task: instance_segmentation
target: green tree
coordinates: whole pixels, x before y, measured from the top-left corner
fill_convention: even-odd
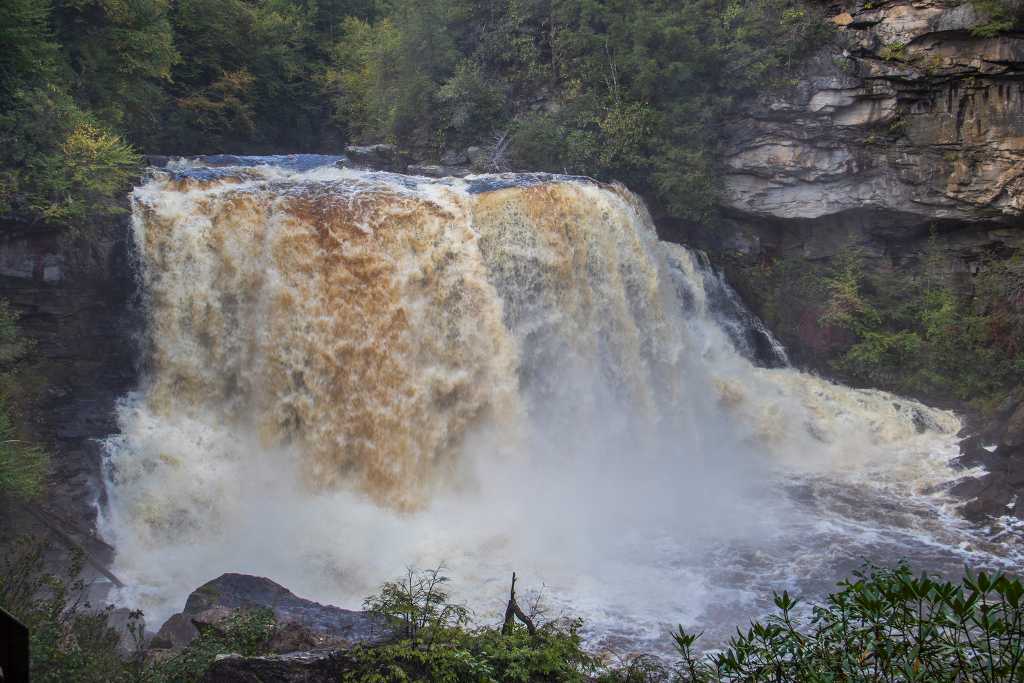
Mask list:
[[[138,140],[150,139],[160,127],[160,112],[165,105],[164,87],[170,80],[173,66],[179,61],[169,16],[169,0],[59,0],[55,6],[56,35],[63,48],[72,71],[71,91],[79,105],[105,124]]]

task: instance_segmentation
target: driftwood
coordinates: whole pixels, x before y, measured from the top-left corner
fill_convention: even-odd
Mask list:
[[[513,573],[509,602],[507,606],[502,629],[502,635],[508,635],[511,633],[516,617],[526,626],[528,633],[532,636],[536,634],[536,627],[532,620],[519,606],[516,600],[515,593],[516,573]]]

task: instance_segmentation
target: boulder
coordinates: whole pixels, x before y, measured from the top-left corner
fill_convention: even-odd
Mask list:
[[[468,162],[474,170],[487,170],[491,160],[488,151],[481,147],[477,146],[471,146],[466,151],[466,155]]]
[[[387,144],[375,144],[364,146],[349,145],[345,149],[345,154],[352,164],[376,169],[399,170],[399,154],[395,145]]]
[[[190,617],[180,612],[170,617],[161,627],[149,644],[150,649],[183,649],[195,639],[200,633]]]
[[[470,169],[463,167],[452,167],[440,165],[426,164],[412,164],[408,166],[407,171],[410,175],[418,175],[437,178],[446,177],[463,177],[470,174]]]
[[[296,624],[306,629],[322,642],[351,644],[383,642],[391,638],[391,633],[382,616],[367,612],[348,610],[300,598],[282,586],[266,578],[229,572],[200,587],[188,597],[183,614],[196,620],[202,619],[215,624],[216,609],[229,610],[267,608],[273,611],[278,622],[282,624]]]
[[[987,518],[1004,516],[1015,512],[1014,504],[1017,497],[1015,491],[1002,476],[992,473],[988,473],[983,476],[955,487],[953,493],[957,495],[974,495],[963,507],[963,513],[966,518],[973,521],[983,521]]]
[[[441,156],[440,161],[441,165],[452,167],[465,165],[470,161],[467,153],[454,150],[448,150]]]
[[[342,674],[351,668],[349,659],[341,652],[334,650],[316,650],[280,655],[257,657],[245,657],[235,654],[218,657],[205,673],[203,681],[214,683],[259,683],[270,681],[285,683],[333,683],[340,680]]]

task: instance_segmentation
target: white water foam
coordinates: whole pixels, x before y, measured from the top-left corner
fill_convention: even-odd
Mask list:
[[[129,583],[119,599],[146,610],[152,623],[180,609],[189,591],[226,571],[266,575],[305,597],[351,607],[406,567],[446,563],[457,593],[485,620],[498,618],[513,569],[533,591],[543,584],[550,613],[582,616],[592,646],[620,651],[663,648],[671,625],[700,626],[711,643],[765,609],[772,588],[819,595],[864,558],[887,563],[903,558],[939,571],[953,571],[966,559],[999,565],[1014,559],[960,520],[942,491],[958,474],[950,468],[960,424],[953,414],[880,392],[852,390],[791,369],[757,368],[739,349],[708,301],[709,267],[684,247],[660,243],[642,203],[623,189],[559,176],[486,177],[440,181],[326,167],[299,171],[275,164],[217,169],[185,163],[136,190],[134,219],[150,332],[147,381],[120,406],[121,434],[107,442],[108,503],[101,515],[105,535],[117,548],[115,571]]]

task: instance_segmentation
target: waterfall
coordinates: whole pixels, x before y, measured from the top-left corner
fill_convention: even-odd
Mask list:
[[[334,167],[330,159],[275,157],[176,162],[133,192],[133,225],[148,324],[145,383],[120,406],[121,433],[107,442],[105,532],[117,548],[116,568],[133,586],[123,598],[160,616],[178,608],[190,589],[226,570],[265,574],[304,595],[351,605],[408,564],[446,563],[484,614],[512,568],[551,585],[570,610],[584,614],[600,642],[658,640],[666,623],[706,620],[715,590],[743,603],[762,582],[791,580],[800,562],[831,584],[834,567],[887,542],[902,553],[912,537],[924,549],[962,544],[955,521],[937,522],[960,424],[954,415],[881,392],[852,390],[786,367],[784,351],[699,254],[658,241],[647,208],[627,189],[582,178],[529,174],[435,180]],[[878,517],[866,507],[884,499],[900,511]]]

